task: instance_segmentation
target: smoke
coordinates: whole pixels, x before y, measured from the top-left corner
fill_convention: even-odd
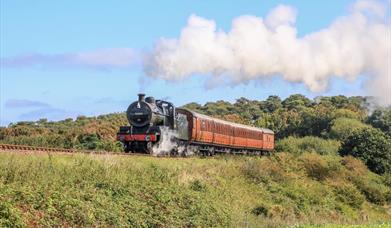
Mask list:
[[[154,156],[170,155],[189,156],[190,156],[196,153],[196,148],[192,146],[188,146],[182,145],[177,141],[177,131],[172,130],[167,128],[161,128],[161,138],[160,142],[153,147],[152,150]]]
[[[382,105],[391,105],[391,33],[389,9],[390,2],[381,2],[365,0],[361,0],[352,5],[348,14],[335,20],[326,28],[298,37],[295,25],[297,13],[295,9],[286,5],[280,5],[275,8],[264,18],[247,15],[236,18],[232,21],[232,28],[228,32],[218,29],[215,22],[192,14],[188,20],[188,24],[182,30],[179,37],[171,39],[163,38],[157,41],[153,50],[144,60],[144,69],[147,75],[172,81],[178,81],[183,80],[196,73],[207,75],[209,78],[207,86],[218,84],[236,84],[281,75],[285,81],[302,83],[313,92],[321,92],[327,89],[331,77],[339,77],[349,81],[353,81],[363,74],[369,77],[364,86],[368,94],[376,97]]]

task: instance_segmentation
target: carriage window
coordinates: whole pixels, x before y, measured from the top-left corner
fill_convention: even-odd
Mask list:
[[[206,124],[205,120],[202,120],[201,125],[201,130],[206,130]]]

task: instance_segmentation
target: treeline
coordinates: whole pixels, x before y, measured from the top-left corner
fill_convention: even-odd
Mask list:
[[[311,151],[323,154],[353,155],[360,158],[374,171],[380,173],[388,172],[391,168],[391,108],[375,108],[370,97],[357,96],[353,97],[340,96],[320,97],[311,99],[299,94],[294,94],[283,100],[277,96],[270,96],[265,100],[261,101],[242,98],[237,99],[234,103],[224,101],[210,102],[203,105],[191,103],[182,106],[191,110],[230,121],[259,127],[270,128],[275,132],[277,140],[277,151],[285,151],[298,154]],[[55,122],[51,122],[44,119],[33,122],[22,122],[11,124],[7,127],[0,128],[0,143],[21,144],[26,145],[114,151],[121,151],[121,145],[115,139],[119,126],[128,124],[124,112],[94,117],[79,116],[76,120],[71,119]]]
[[[375,116],[371,116],[371,119],[368,119],[369,108],[370,104],[367,97],[347,97],[343,96],[323,97],[319,97],[311,100],[304,96],[299,94],[294,94],[283,100],[276,96],[269,96],[265,101],[249,100],[245,98],[238,99],[232,104],[225,101],[209,102],[202,106],[196,103],[191,103],[184,106],[184,107],[204,114],[222,118],[224,119],[258,127],[271,128],[279,139],[289,136],[307,136],[309,135],[323,137],[330,137],[331,129],[335,121],[342,118],[349,119],[355,125],[359,123],[383,121],[382,111]],[[380,124],[376,127],[384,128],[384,124]]]
[[[60,121],[47,121],[47,119],[41,119],[37,121],[25,121],[11,124],[7,127],[0,128],[0,143],[2,143],[48,147],[54,147],[80,149],[96,150],[117,151],[121,151],[121,145],[115,139],[119,126],[126,125],[127,121],[124,113],[114,113],[116,114],[101,115],[97,117],[92,117],[78,116],[75,121],[71,118]]]

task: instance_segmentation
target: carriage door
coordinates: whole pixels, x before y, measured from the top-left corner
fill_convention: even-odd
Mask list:
[[[182,140],[189,140],[189,124],[186,115],[181,113],[177,113],[176,120],[178,136],[176,137]]]

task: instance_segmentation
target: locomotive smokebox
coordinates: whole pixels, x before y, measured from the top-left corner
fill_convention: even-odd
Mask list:
[[[144,102],[145,100],[145,94],[141,93],[139,94],[138,95],[138,101],[140,102]]]

